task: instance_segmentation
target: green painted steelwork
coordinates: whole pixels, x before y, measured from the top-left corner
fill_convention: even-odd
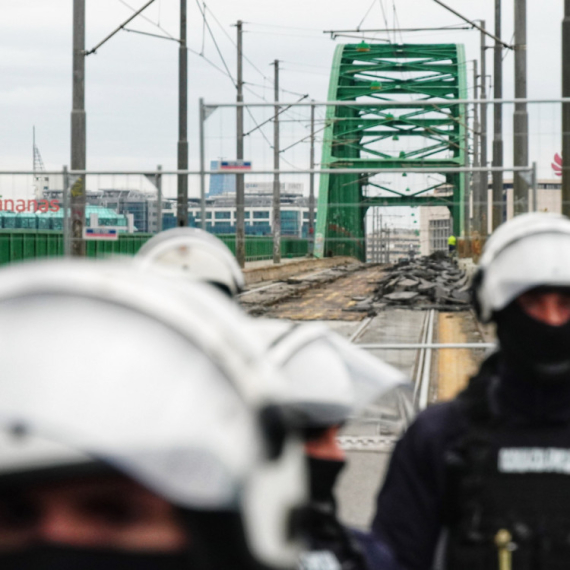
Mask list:
[[[337,46],[333,60],[328,97],[328,101],[362,101],[362,106],[327,106],[321,168],[406,168],[408,176],[418,167],[451,168],[466,165],[465,133],[466,123],[465,105],[453,104],[454,100],[466,98],[466,66],[463,46],[455,44],[376,45],[348,44]],[[464,224],[464,174],[445,174],[445,181],[423,188],[404,191],[393,189],[373,179],[373,175],[356,172],[352,174],[321,174],[320,179],[314,254],[318,257],[334,255],[350,255],[365,260],[365,215],[370,206],[413,205],[444,205],[450,208],[454,223],[454,234],[461,235]],[[379,188],[392,196],[366,197],[366,188]],[[451,195],[444,198],[433,195],[433,189],[444,185]],[[390,106],[394,100],[404,104]],[[429,103],[434,99],[450,101]]]

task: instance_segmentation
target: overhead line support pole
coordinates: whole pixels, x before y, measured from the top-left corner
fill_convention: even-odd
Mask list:
[[[279,144],[279,107],[277,104],[274,109],[275,114],[274,119],[274,169],[275,171],[273,185],[273,218],[272,222],[273,228],[273,263],[278,264],[281,260],[281,223],[280,200],[280,182],[279,169],[280,165]],[[277,103],[279,99],[279,60],[274,60],[274,99]]]
[[[243,174],[237,174],[235,179],[236,183],[236,257],[240,267],[244,268],[246,255],[245,244],[245,183]],[[237,24],[237,103],[243,103],[243,44],[242,46],[243,27],[241,19]],[[243,160],[244,156],[244,107],[239,105],[236,109],[236,157],[238,161]]]
[[[309,255],[314,255],[314,218],[315,206],[314,183],[314,173],[310,173],[309,192],[309,213],[308,211],[309,219],[308,223],[309,245]],[[314,171],[315,163],[315,106],[312,104],[310,114],[311,133],[310,136],[310,169]]]
[[[537,163],[533,161],[532,166],[531,180],[532,196],[532,211],[534,212],[538,211],[538,190],[537,167]]]
[[[179,126],[178,159],[177,163],[179,170],[188,170],[188,150],[187,129],[188,123],[187,116],[188,102],[187,85],[188,79],[187,70],[187,0],[180,0],[180,36],[179,59]],[[178,175],[177,184],[177,227],[183,227],[188,225],[188,175]]]
[[[204,133],[205,111],[203,98],[199,98],[199,138],[200,166],[200,191],[201,229],[206,231],[206,202],[205,179],[205,148]]]
[[[492,174],[492,228],[493,232],[503,222],[503,210],[504,206],[503,191],[503,175],[501,171],[494,171]],[[502,105],[495,102],[493,110],[493,167],[501,167],[503,164],[502,116]],[[502,99],[502,46],[500,42],[496,40],[494,47],[494,90],[493,95],[494,99]],[[495,0],[495,35],[499,38],[501,34],[501,0]]]
[[[526,28],[526,0],[515,0],[514,4],[515,18],[515,99],[525,99],[527,95],[527,61]],[[514,139],[514,158],[513,162],[514,166],[528,166],[528,113],[526,103],[516,103],[513,117]],[[514,216],[527,212],[529,207],[529,186],[520,174],[514,173]]]
[[[470,234],[477,227],[478,222],[475,217],[475,206],[474,208],[475,198],[479,193],[480,183],[480,173],[473,172],[471,182],[471,192],[469,208],[470,216],[469,215],[470,229]],[[480,131],[479,118],[479,106],[476,104],[473,105],[473,167],[480,167],[479,158]],[[478,100],[478,62],[474,59],[473,78],[473,89],[474,91],[473,98]]]
[[[162,185],[162,166],[158,165],[155,179],[155,183],[157,190],[157,232],[161,232],[163,227],[163,223],[162,216],[163,218],[162,207],[163,200]]]
[[[70,178],[68,174],[68,168],[65,164],[63,167],[63,248],[65,257],[69,257],[71,252],[70,241],[69,212]]]
[[[567,216],[570,216],[570,103],[562,103],[562,157],[563,161],[562,168],[562,213]],[[562,25],[562,97],[566,98],[570,97],[570,0],[565,0],[565,10]]]
[[[462,230],[464,239],[469,235],[469,184],[470,176],[468,172],[463,173],[463,215],[464,221]],[[464,114],[464,121],[465,125],[464,134],[464,166],[468,169],[470,160],[469,145],[468,111],[468,106],[464,106],[465,111]]]
[[[73,74],[71,128],[71,170],[86,170],[86,123],[85,100],[85,0],[74,0],[73,5]],[[83,237],[83,231],[85,224],[86,190],[85,186],[86,180],[85,176],[79,176],[71,185],[70,191],[71,197],[71,238],[70,251],[72,257],[85,257],[85,243]]]
[[[485,237],[488,233],[488,172],[483,172],[480,177],[480,183],[476,210],[476,222],[478,226],[480,237]],[[480,113],[481,120],[480,139],[480,163],[483,168],[488,167],[487,160],[487,104],[481,104]],[[481,21],[480,52],[481,63],[480,86],[480,98],[483,100],[487,98],[486,91],[486,52],[485,21]]]

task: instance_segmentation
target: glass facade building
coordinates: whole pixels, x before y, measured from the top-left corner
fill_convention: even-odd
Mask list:
[[[210,197],[214,197],[229,193],[235,194],[236,190],[236,178],[234,174],[229,174],[221,173],[219,174],[214,174],[210,175],[209,190],[207,196]],[[210,170],[219,170],[222,161],[217,160],[212,160],[210,163]]]

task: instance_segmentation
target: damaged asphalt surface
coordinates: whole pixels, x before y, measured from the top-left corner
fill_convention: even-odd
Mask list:
[[[241,294],[238,301],[250,315],[309,320],[324,318],[323,307],[318,305],[329,305],[328,313],[332,313],[330,304],[339,305],[328,318],[353,320],[375,315],[387,307],[396,307],[420,310],[464,311],[470,309],[469,276],[459,269],[453,260],[439,254],[433,256],[402,260],[394,265],[364,264],[359,262],[310,273],[305,273],[279,281],[258,284]],[[332,297],[342,296],[344,301]],[[332,296],[326,291],[336,291]]]

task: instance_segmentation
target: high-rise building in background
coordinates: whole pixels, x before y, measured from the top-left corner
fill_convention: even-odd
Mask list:
[[[236,181],[235,174],[231,174],[223,173],[224,170],[237,169],[247,171],[251,169],[251,162],[242,160],[238,161],[218,160],[212,160],[210,163],[210,169],[220,171],[220,174],[214,174],[210,175],[210,182],[208,194],[208,197],[212,197],[219,196],[223,194],[235,194],[236,190]]]
[[[235,193],[236,187],[235,175],[229,174],[212,174],[210,177],[210,182],[209,186],[208,197],[214,197],[226,193]],[[210,170],[218,170],[220,165],[221,161],[217,160],[212,160],[210,164]]]

